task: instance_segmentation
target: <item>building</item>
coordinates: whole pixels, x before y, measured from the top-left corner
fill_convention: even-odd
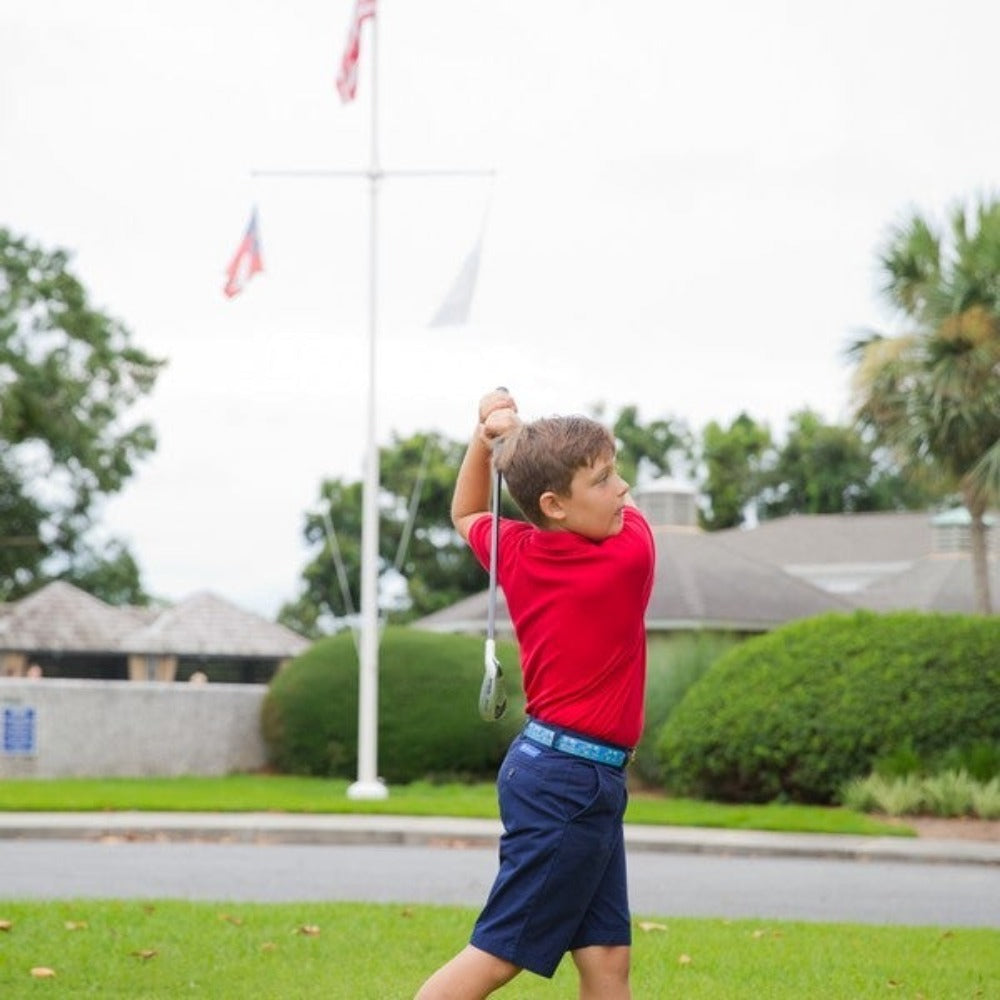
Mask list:
[[[754,528],[736,528],[709,533],[697,527],[697,496],[694,488],[667,479],[637,491],[634,498],[652,524],[658,548],[653,592],[646,618],[650,634],[702,630],[749,634],[768,631],[790,621],[832,611],[872,610],[975,611],[967,513],[963,509],[935,515],[927,512],[888,512],[827,515],[795,515],[764,522]],[[485,627],[488,594],[484,591],[420,620],[416,625],[430,630],[481,633]],[[993,604],[1000,607],[1000,566],[994,541],[989,562]],[[497,633],[510,636],[512,629],[501,592],[498,596]]]
[[[208,592],[194,594],[172,607],[113,607],[67,583],[57,580],[19,601],[0,606],[0,676],[23,676],[39,671],[43,676],[167,681],[187,680],[197,675],[213,681],[266,682],[283,663],[308,647],[308,640],[290,630],[236,606]]]

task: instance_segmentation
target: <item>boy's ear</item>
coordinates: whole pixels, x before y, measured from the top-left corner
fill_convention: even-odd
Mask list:
[[[566,515],[563,498],[553,491],[546,491],[539,497],[539,507],[543,515],[550,521],[560,521],[564,519]]]

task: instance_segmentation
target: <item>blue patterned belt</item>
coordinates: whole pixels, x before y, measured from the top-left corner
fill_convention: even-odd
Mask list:
[[[530,719],[522,731],[522,736],[538,744],[572,755],[593,761],[617,767],[623,767],[632,760],[634,752],[574,735],[565,731],[550,727]]]

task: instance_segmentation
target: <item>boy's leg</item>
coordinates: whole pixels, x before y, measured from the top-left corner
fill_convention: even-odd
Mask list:
[[[580,983],[579,994],[580,1000],[631,1000],[631,992],[629,983],[630,951],[629,946],[588,946],[571,952],[578,971]]]
[[[481,1000],[516,976],[521,970],[518,966],[490,954],[472,945],[468,945],[427,980],[416,995],[415,1000]]]

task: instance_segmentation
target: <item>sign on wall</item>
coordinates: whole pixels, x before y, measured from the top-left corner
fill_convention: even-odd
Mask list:
[[[2,740],[2,751],[3,755],[24,756],[34,756],[37,752],[36,708],[30,706],[16,705],[4,705],[0,711],[0,725]]]

